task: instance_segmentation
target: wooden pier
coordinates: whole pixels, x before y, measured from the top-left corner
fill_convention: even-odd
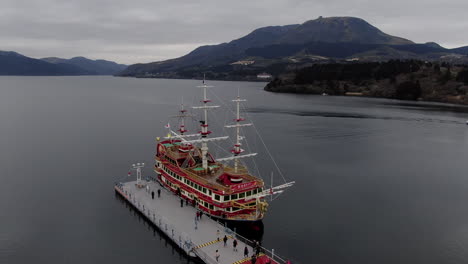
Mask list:
[[[207,264],[243,264],[252,263],[251,258],[255,252],[252,242],[240,236],[225,226],[205,215],[197,220],[196,214],[197,210],[193,206],[187,205],[183,202],[181,207],[181,198],[161,187],[158,182],[151,181],[143,183],[143,186],[138,186],[136,181],[122,183],[116,183],[115,190],[172,240],[176,244],[191,257],[197,257]],[[260,254],[257,257],[256,264],[281,264],[287,262],[266,249],[262,249]],[[234,238],[238,242],[237,247],[237,251],[234,250],[233,245]],[[247,257],[244,256],[244,250],[246,246],[249,252]],[[223,239],[226,236],[228,240],[225,247]],[[161,190],[161,194],[158,198],[158,190]],[[152,197],[152,192],[154,192],[154,200]],[[219,256],[218,260],[215,259],[218,254]]]

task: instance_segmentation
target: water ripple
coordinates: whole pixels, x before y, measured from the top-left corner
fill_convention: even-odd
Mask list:
[[[282,109],[264,108],[249,108],[247,112],[254,113],[270,113],[288,115],[308,117],[315,117],[338,118],[363,119],[392,120],[414,122],[429,122],[434,123],[457,124],[464,124],[464,122],[456,120],[440,119],[436,118],[422,117],[408,117],[400,116],[378,115],[373,114],[351,113],[340,112],[318,111],[302,111]]]

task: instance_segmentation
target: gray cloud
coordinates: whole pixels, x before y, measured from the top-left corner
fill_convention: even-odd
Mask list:
[[[92,58],[101,58],[126,63],[148,62],[178,57],[201,45],[225,42],[242,36],[259,27],[273,25],[297,24],[321,16],[354,16],[363,18],[386,33],[407,38],[417,42],[435,41],[447,47],[468,45],[468,21],[464,12],[468,9],[468,2],[464,0],[437,1],[433,0],[395,0],[391,1],[347,0],[296,0],[284,1],[266,0],[246,1],[202,0],[198,1],[180,0],[173,1],[149,0],[130,1],[126,0],[0,0],[0,50],[13,50],[34,57],[58,56],[67,58],[80,55]]]

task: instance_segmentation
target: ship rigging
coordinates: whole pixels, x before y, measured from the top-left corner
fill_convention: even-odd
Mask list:
[[[209,87],[203,81],[203,85],[199,87],[203,90],[202,105],[191,107],[202,111],[202,120],[200,120],[200,132],[192,134],[187,134],[185,119],[190,116],[182,103],[179,113],[179,127],[177,131],[172,130],[169,124],[165,127],[169,130],[168,135],[162,139],[158,138],[155,158],[156,162],[155,169],[159,181],[163,186],[191,203],[206,214],[221,219],[237,221],[256,221],[264,218],[268,205],[266,198],[281,194],[285,188],[291,187],[295,182],[286,182],[278,186],[266,187],[262,178],[253,175],[239,159],[255,157],[257,153],[247,153],[242,147],[242,141],[246,138],[240,135],[241,128],[253,126],[253,123],[246,123],[240,112],[241,103],[247,101],[239,96],[231,102],[236,103],[236,115],[233,123],[223,127],[235,130],[235,137],[229,157],[216,158],[209,152],[209,143],[227,140],[229,136],[209,137],[213,133],[209,130],[208,111],[221,107],[217,105],[211,105],[211,100],[207,98],[207,91]],[[228,161],[233,161],[233,166],[228,165]]]

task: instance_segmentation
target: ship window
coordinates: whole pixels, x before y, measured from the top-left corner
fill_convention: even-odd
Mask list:
[[[251,191],[248,191],[246,195],[247,197],[250,196],[251,196]]]
[[[238,198],[238,194],[235,194],[231,195],[231,200],[239,199]]]
[[[213,210],[214,208],[214,207],[211,203],[209,206],[209,209]]]
[[[226,209],[229,213],[231,210],[231,208],[230,207]]]
[[[257,194],[257,191],[259,190],[255,189],[251,192],[253,192],[253,195]]]
[[[212,195],[212,191],[210,190],[208,190],[209,195],[211,196]]]
[[[216,194],[215,193],[214,199],[218,201],[220,201],[220,196]]]
[[[206,188],[203,188],[203,193],[206,193],[207,192]]]
[[[245,197],[245,193],[240,193],[239,196],[239,198],[244,198]]]
[[[224,196],[224,201],[229,201],[230,196],[228,195],[226,196]]]

